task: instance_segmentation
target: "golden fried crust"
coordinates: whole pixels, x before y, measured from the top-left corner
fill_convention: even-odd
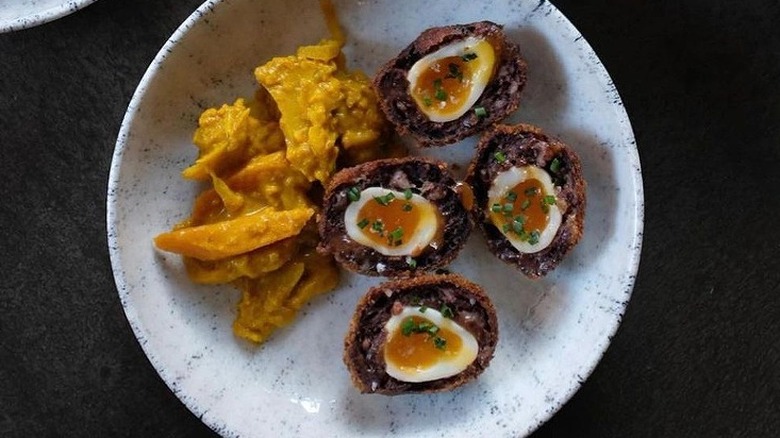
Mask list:
[[[496,257],[516,267],[531,279],[542,277],[555,268],[580,240],[583,234],[586,203],[586,185],[582,173],[580,159],[573,149],[558,139],[547,135],[538,127],[527,124],[499,125],[483,134],[477,147],[477,152],[468,169],[466,182],[472,186],[476,204],[474,210],[475,221],[483,232],[489,249]],[[545,169],[553,178],[553,184],[561,190],[557,195],[559,207],[563,206],[561,226],[550,245],[537,253],[529,254],[519,252],[490,220],[488,212],[488,191],[497,174],[512,167],[534,165]],[[556,157],[560,165],[558,173],[551,172],[550,165]],[[495,154],[499,151],[507,158],[502,162],[495,160]]]
[[[359,301],[345,337],[345,347],[343,359],[349,371],[354,386],[362,393],[378,393],[388,395],[408,393],[431,393],[451,390],[475,379],[487,368],[494,354],[498,338],[498,325],[495,309],[489,298],[479,286],[457,274],[430,274],[415,277],[390,281],[371,288]],[[453,376],[428,382],[411,383],[400,381],[386,374],[383,356],[383,347],[386,337],[384,326],[391,316],[392,309],[397,303],[438,308],[444,303],[454,311],[453,320],[470,332],[477,340],[479,347],[477,358],[462,372]]]

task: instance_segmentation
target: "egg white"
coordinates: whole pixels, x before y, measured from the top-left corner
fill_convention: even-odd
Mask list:
[[[403,192],[379,187],[369,187],[360,192],[360,199],[351,203],[345,211],[344,219],[347,235],[354,241],[371,248],[384,255],[391,256],[415,256],[421,252],[430,245],[436,235],[439,226],[438,215],[438,209],[427,199],[417,194],[412,194],[411,199],[406,200]],[[419,209],[420,215],[420,221],[416,229],[411,234],[408,230],[404,230],[403,243],[397,246],[392,246],[376,243],[368,236],[370,225],[362,229],[357,225],[361,219],[358,215],[365,202],[376,202],[374,198],[385,196],[389,193],[393,193],[397,202],[410,202],[415,209]]]
[[[445,46],[423,57],[412,66],[407,74],[407,79],[410,85],[409,92],[414,98],[420,110],[433,122],[448,122],[457,119],[467,112],[476,102],[482,94],[491,78],[495,61],[495,56],[493,46],[482,38],[469,37]],[[469,95],[460,108],[455,112],[444,114],[438,113],[436,104],[428,106],[420,99],[416,97],[413,91],[421,74],[432,64],[440,59],[455,56],[461,56],[469,53],[475,53],[478,57],[468,62],[480,65],[470,78],[464,79],[471,81]]]
[[[400,332],[399,327],[406,318],[413,316],[425,318],[440,328],[449,330],[456,334],[462,340],[462,347],[458,354],[453,357],[443,355],[441,360],[428,368],[418,367],[411,369],[399,366],[389,360],[385,353],[386,372],[394,378],[401,381],[414,383],[431,381],[452,376],[464,371],[476,358],[479,350],[478,342],[473,335],[451,319],[445,317],[437,310],[428,308],[422,313],[419,306],[405,306],[399,314],[391,316],[385,325],[385,329],[388,334],[388,342],[392,335],[403,336]]]
[[[499,174],[493,181],[488,193],[488,208],[497,203],[502,205],[507,192],[517,185],[529,179],[535,179],[541,182],[544,192],[549,195],[556,195],[552,180],[546,171],[536,166],[524,166],[522,167],[513,167]],[[539,241],[533,245],[526,241],[520,239],[518,235],[512,232],[502,232],[512,245],[519,251],[523,253],[536,253],[548,247],[553,240],[562,222],[562,214],[556,203],[549,206],[548,223],[544,229],[540,230]]]

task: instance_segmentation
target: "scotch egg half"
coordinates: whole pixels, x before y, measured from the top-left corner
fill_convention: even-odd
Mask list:
[[[360,191],[354,188],[348,189],[347,193],[350,203],[344,214],[344,222],[347,235],[356,242],[369,247],[386,256],[416,256],[428,247],[436,249],[440,243],[437,238],[441,224],[440,215],[436,206],[425,198],[409,190],[401,191],[377,187],[369,187]]]
[[[474,106],[491,80],[496,62],[496,53],[491,43],[482,38],[470,37],[444,46],[418,60],[408,71],[409,92],[422,112],[433,122],[448,122],[460,118]],[[485,115],[484,108],[475,108],[481,118]]]
[[[384,357],[387,374],[396,379],[406,382],[424,382],[451,377],[464,371],[477,358],[479,347],[476,338],[469,332],[446,315],[449,309],[443,308],[444,314],[438,310],[419,306],[404,306],[401,312],[392,316],[385,325],[387,340],[384,347]]]
[[[549,174],[542,168],[535,166],[511,167],[496,176],[488,192],[488,214],[491,221],[517,250],[523,253],[536,253],[548,247],[555,237],[562,223],[562,215],[557,203],[556,191]]]

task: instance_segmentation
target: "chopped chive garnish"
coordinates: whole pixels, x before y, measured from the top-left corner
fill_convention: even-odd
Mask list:
[[[535,230],[530,233],[528,240],[528,244],[534,245],[538,243],[539,242],[540,232],[537,230]]]
[[[430,335],[431,338],[435,347],[443,350],[446,346],[446,340],[436,334],[441,330],[437,325],[429,321],[422,321],[416,324],[412,317],[408,317],[403,320],[400,326],[401,332],[404,336],[410,336],[413,334],[425,334]],[[423,311],[422,306],[419,310]]]
[[[383,196],[376,196],[372,198],[378,203],[384,206],[387,206],[395,197],[395,195],[391,192],[390,192]]]
[[[554,195],[546,195],[543,199],[543,204],[550,205],[552,205],[556,203],[556,199]]]
[[[421,305],[418,310],[419,310],[420,313],[425,313],[425,312],[428,308],[427,306],[423,305]]]
[[[502,207],[500,204],[496,203],[491,206],[491,211],[495,213],[498,213],[502,211]]]
[[[412,210],[412,204],[408,203],[406,203],[402,206],[402,210],[406,212],[408,212]]]
[[[404,190],[404,198],[407,200],[411,199],[413,195],[413,194],[410,188],[408,188]]]
[[[388,242],[396,246],[400,245],[402,243],[401,239],[403,235],[403,229],[400,227],[398,227],[392,231],[388,233]]]
[[[504,212],[512,212],[512,211],[514,207],[513,203],[505,203],[502,208]]]
[[[357,223],[357,226],[362,229],[366,227],[369,223],[370,221],[366,218],[363,219]]]
[[[556,157],[552,161],[550,165],[550,171],[553,173],[558,173],[560,169],[561,164],[560,160]]]
[[[380,234],[380,236],[384,229],[383,224],[381,221],[382,220],[378,220],[374,222],[373,222],[371,227],[373,231],[379,232]]]
[[[505,223],[502,225],[502,229],[504,233],[508,233],[511,228],[511,225],[509,223]]]
[[[477,58],[478,57],[476,53],[470,52],[462,55],[461,54],[461,58],[464,62],[468,62]]]
[[[405,260],[405,261],[410,268],[416,268],[417,264],[416,260],[410,256],[407,256]]]
[[[463,74],[460,69],[458,65],[454,63],[449,63],[448,68],[449,72],[448,73],[447,78],[453,78],[457,79],[460,81],[464,80],[463,79]]]
[[[538,193],[538,188],[536,187],[530,187],[524,190],[525,195],[529,197],[534,196]]]
[[[502,151],[498,151],[494,153],[494,157],[497,162],[502,163],[506,161],[506,157],[504,153]]]
[[[447,99],[447,95],[446,91],[442,88],[442,80],[440,79],[436,79],[433,84],[434,86],[434,97],[439,100],[441,101],[445,101]]]
[[[401,331],[404,336],[410,336],[413,332],[416,326],[416,325],[414,321],[411,317],[407,317],[409,318],[404,319],[401,324]]]
[[[523,225],[522,223],[514,222],[512,224],[512,228],[514,232],[518,234],[522,234],[524,230]]]
[[[447,318],[451,318],[450,319],[454,317],[454,314],[450,307],[445,304],[442,304],[440,311],[443,317]]]
[[[509,191],[505,196],[505,197],[508,201],[513,202],[517,199],[517,195],[515,192],[511,191]]]
[[[348,199],[352,202],[357,202],[360,198],[360,191],[358,187],[352,186],[354,187],[350,187],[347,191],[347,195]]]
[[[522,203],[521,206],[521,210],[526,210],[530,205],[530,201],[529,199],[525,199]]]
[[[517,215],[513,220],[513,222],[521,224],[521,225],[525,223],[527,218],[523,215]]]
[[[479,118],[483,118],[487,117],[487,112],[485,108],[480,106],[474,108],[475,115]]]
[[[427,107],[431,106],[433,102],[432,99],[426,96],[427,97],[423,97],[423,104]]]

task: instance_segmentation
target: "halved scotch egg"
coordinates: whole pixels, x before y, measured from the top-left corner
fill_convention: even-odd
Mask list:
[[[560,140],[544,134],[540,128],[525,123],[513,126],[499,125],[483,134],[465,180],[472,187],[477,207],[475,211],[476,221],[486,238],[489,250],[500,259],[515,266],[530,278],[538,278],[553,270],[580,240],[583,230],[586,200],[580,161],[575,151]]]
[[[438,146],[450,144],[477,133],[502,120],[519,106],[521,92],[526,83],[526,65],[516,44],[507,39],[500,25],[487,21],[431,28],[425,31],[396,57],[381,67],[374,81],[382,110],[399,133],[411,135],[421,146]]]
[[[442,267],[455,258],[464,245],[473,227],[469,207],[465,205],[458,187],[445,163],[419,157],[377,160],[342,170],[333,176],[323,197],[323,208],[318,217],[320,240],[319,251],[332,254],[337,262],[347,269],[366,275],[385,276],[409,275]]]
[[[493,356],[498,338],[498,327],[495,309],[487,296],[480,287],[461,276],[453,274],[443,275],[429,274],[415,277],[387,282],[371,288],[359,301],[345,337],[344,360],[356,388],[364,393],[378,393],[389,395],[417,392],[436,392],[450,390],[473,380],[487,368]]]

